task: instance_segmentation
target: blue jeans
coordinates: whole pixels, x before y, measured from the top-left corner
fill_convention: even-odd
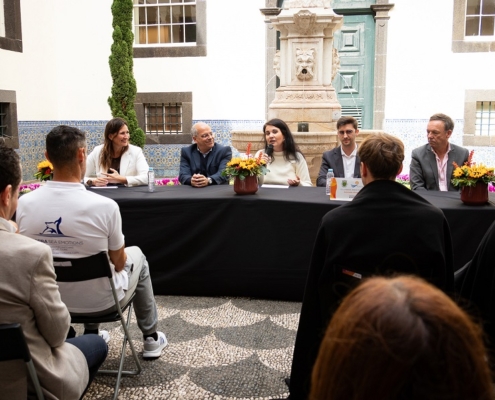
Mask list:
[[[87,362],[89,373],[89,377],[88,384],[81,398],[83,397],[94,378],[98,370],[106,358],[108,351],[108,347],[104,340],[99,335],[93,334],[89,334],[67,339],[66,342],[71,344],[78,348],[84,355]]]

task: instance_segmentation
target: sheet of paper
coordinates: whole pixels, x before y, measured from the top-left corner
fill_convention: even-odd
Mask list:
[[[89,188],[94,189],[116,189],[119,187],[117,186],[92,186]]]
[[[270,188],[285,189],[289,188],[289,185],[276,185],[268,184],[264,184],[260,187],[265,188]]]

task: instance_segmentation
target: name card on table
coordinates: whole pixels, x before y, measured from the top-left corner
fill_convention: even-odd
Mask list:
[[[347,201],[351,201],[362,188],[363,186],[362,180],[359,178],[333,178],[334,181],[331,182],[330,191],[331,192],[330,199],[332,200]]]

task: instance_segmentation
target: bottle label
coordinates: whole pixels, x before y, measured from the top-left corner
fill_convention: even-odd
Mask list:
[[[335,178],[333,177],[331,178],[330,189],[330,197],[331,199],[335,199],[336,197],[337,186],[337,182]]]

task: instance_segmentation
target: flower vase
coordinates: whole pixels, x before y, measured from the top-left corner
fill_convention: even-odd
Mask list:
[[[238,194],[242,195],[247,194],[255,194],[258,190],[258,183],[257,176],[249,176],[245,177],[242,181],[238,176],[236,176],[234,182],[234,191]]]
[[[488,183],[479,182],[474,186],[465,186],[461,187],[461,200],[464,204],[471,205],[482,205],[488,202]]]

